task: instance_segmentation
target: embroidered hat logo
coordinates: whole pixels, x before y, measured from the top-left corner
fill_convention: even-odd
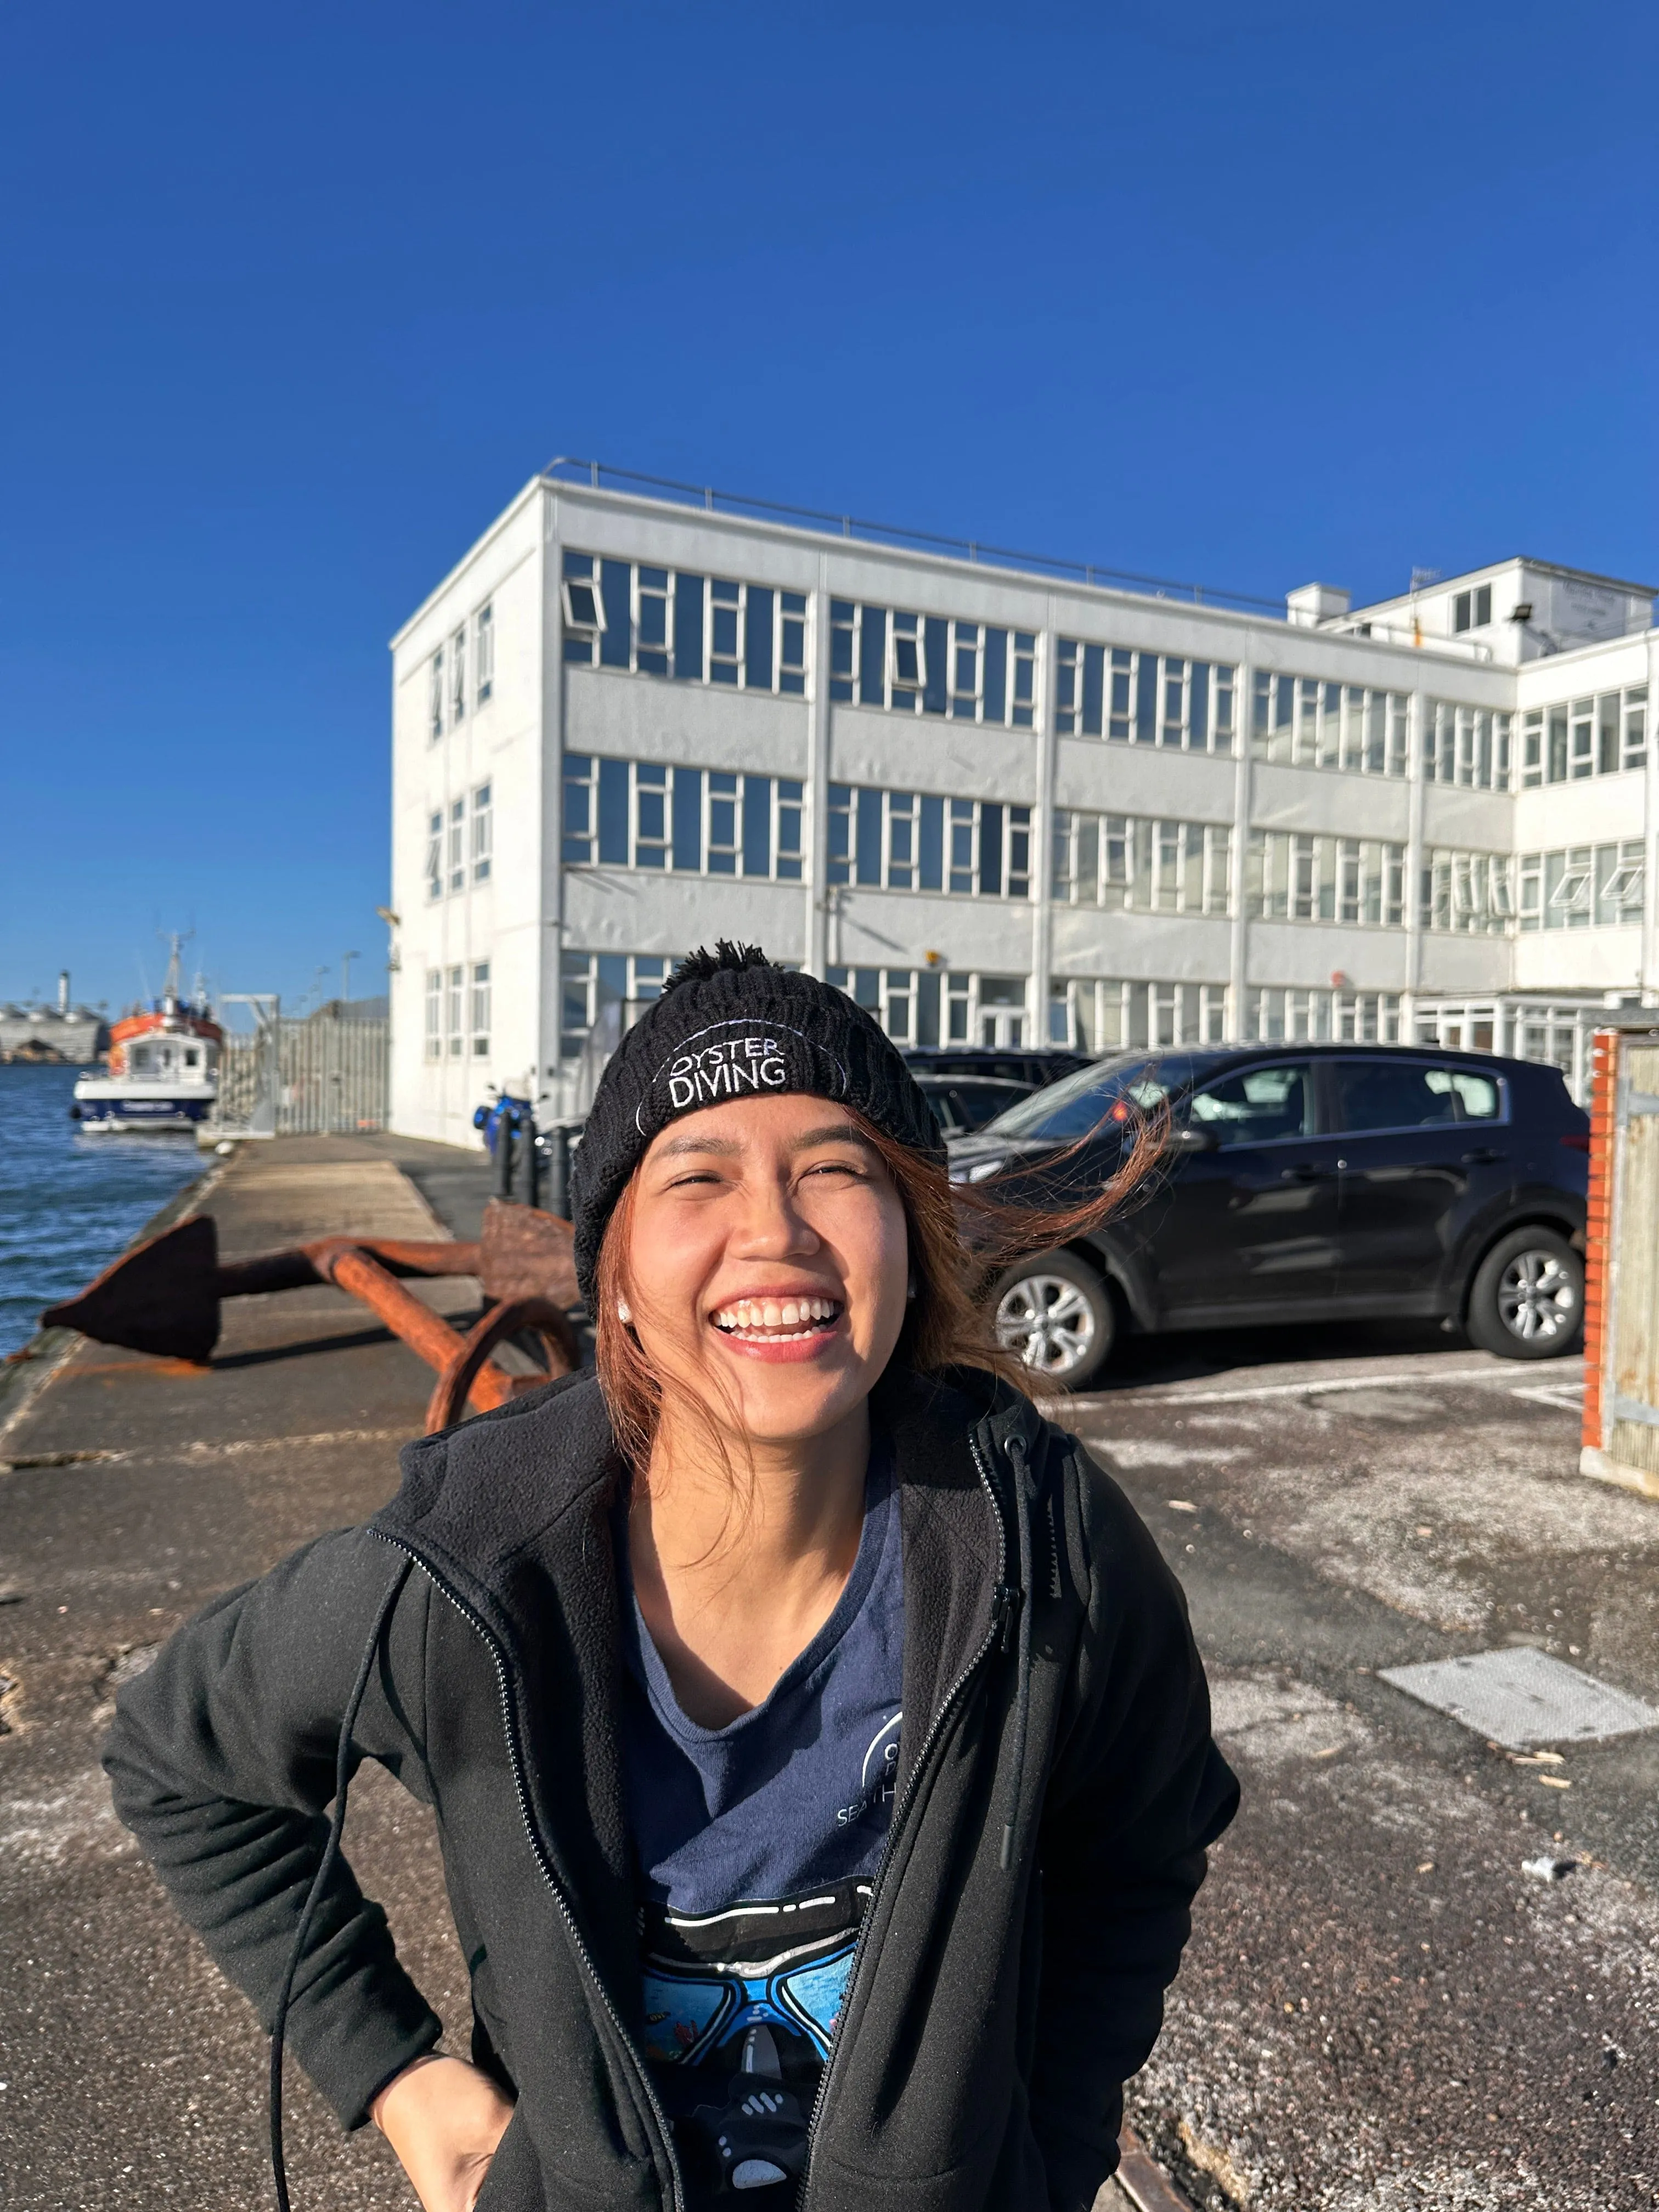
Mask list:
[[[787,1073],[778,1042],[769,1036],[754,1034],[730,1038],[678,1056],[665,1070],[672,1112],[717,1103],[750,1093],[784,1088]]]

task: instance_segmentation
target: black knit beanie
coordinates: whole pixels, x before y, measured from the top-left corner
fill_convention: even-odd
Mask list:
[[[713,953],[699,949],[676,967],[659,999],[623,1036],[601,1077],[572,1166],[570,1195],[577,1279],[590,1314],[593,1311],[597,1262],[606,1224],[629,1180],[656,1134],[680,1115],[747,1097],[804,1092],[854,1108],[885,1135],[940,1164],[945,1154],[933,1112],[894,1044],[872,1018],[841,990],[815,977],[775,965],[759,949],[719,941]]]

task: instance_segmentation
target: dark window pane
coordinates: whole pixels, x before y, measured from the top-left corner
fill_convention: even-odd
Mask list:
[[[937,1046],[939,1041],[939,977],[936,970],[923,969],[918,978],[917,1042],[925,1046]]]
[[[770,590],[751,585],[748,587],[745,647],[745,684],[749,689],[769,690],[773,688],[773,634],[774,594]]]
[[[922,890],[938,891],[943,887],[943,846],[944,803],[941,798],[925,796],[921,800],[919,885]],[[937,1000],[937,977],[933,981],[935,1006]]]
[[[886,610],[866,605],[862,609],[860,621],[860,700],[865,705],[884,705],[886,633]]]
[[[600,659],[603,665],[628,668],[631,664],[631,577],[629,563],[605,561],[601,568],[601,586],[606,626],[600,638]]]
[[[1312,1130],[1310,1071],[1305,1063],[1249,1069],[1225,1078],[1194,1095],[1188,1118],[1195,1125],[1213,1132],[1223,1147],[1262,1143],[1309,1134]]]
[[[698,871],[702,861],[702,772],[696,769],[677,767],[673,772],[672,809],[672,866],[677,870]]]
[[[599,860],[604,864],[627,865],[629,861],[629,767],[625,762],[603,758],[599,763]]]
[[[1340,1127],[1351,1132],[1406,1129],[1449,1122],[1455,1118],[1450,1071],[1391,1062],[1356,1060],[1339,1062],[1335,1070]]]
[[[997,629],[989,629],[986,634],[984,650],[983,715],[986,721],[1000,723],[1005,720],[1006,713],[1006,687],[1008,632]]]
[[[767,776],[750,775],[744,778],[743,823],[744,842],[744,873],[751,876],[768,877],[771,871],[770,836],[771,781]]]
[[[980,813],[980,872],[979,890],[981,895],[991,896],[1000,895],[1002,888],[1003,828],[1004,810],[1000,804],[981,803]]]
[[[1209,665],[1197,660],[1192,666],[1189,697],[1189,741],[1193,747],[1202,750],[1207,744],[1209,711],[1208,707]]]
[[[703,676],[703,604],[704,580],[699,575],[681,573],[676,576],[674,602],[674,645],[673,673],[677,678],[699,682]]]
[[[1136,706],[1136,742],[1143,744],[1154,744],[1157,735],[1157,704],[1158,659],[1156,654],[1143,653],[1139,659]]]
[[[927,617],[923,624],[926,646],[927,680],[923,693],[923,711],[942,715],[947,711],[949,625],[944,619]]]
[[[861,885],[879,885],[882,880],[882,794],[878,789],[860,788],[856,794],[856,880]]]

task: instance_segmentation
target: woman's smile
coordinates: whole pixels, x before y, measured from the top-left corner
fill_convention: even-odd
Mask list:
[[[719,1305],[710,1316],[713,1327],[725,1344],[744,1357],[792,1360],[812,1358],[835,1341],[846,1310],[845,1299],[797,1289],[775,1289],[748,1293]]]

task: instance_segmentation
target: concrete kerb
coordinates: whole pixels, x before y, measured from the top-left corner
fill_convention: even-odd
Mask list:
[[[0,1474],[9,1470],[3,1457],[3,1440],[83,1340],[76,1330],[57,1328],[40,1330],[0,1368]],[[126,1251],[172,1227],[198,1210],[232,1164],[233,1156],[216,1160],[173,1195],[145,1223],[123,1249]]]

